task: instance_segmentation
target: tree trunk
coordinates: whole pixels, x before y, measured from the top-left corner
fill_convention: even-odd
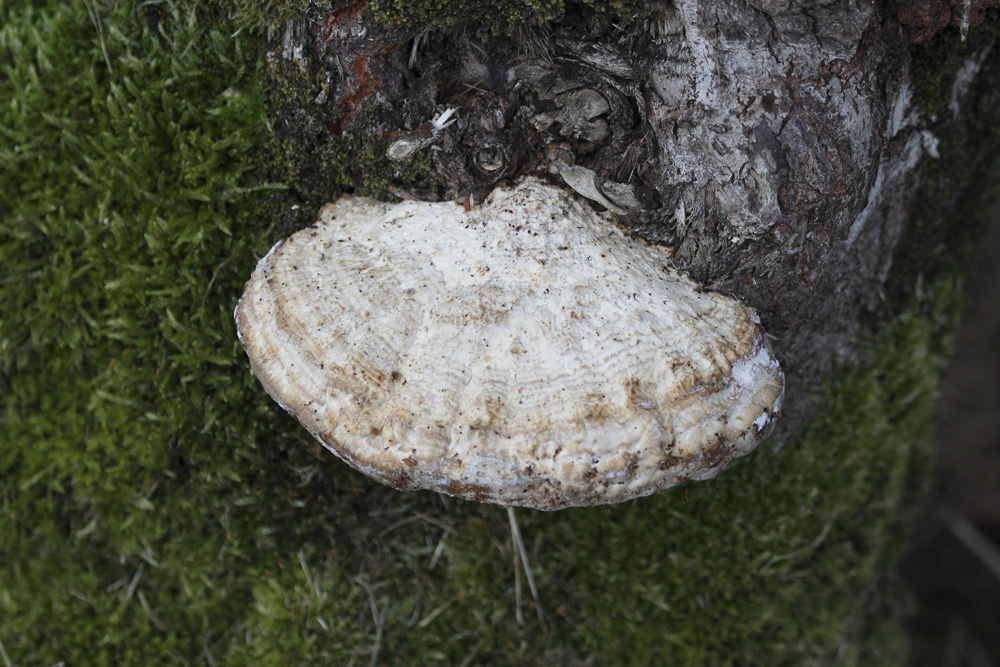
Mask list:
[[[622,222],[650,241],[674,246],[676,266],[708,288],[732,294],[757,309],[787,375],[787,402],[776,438],[785,442],[800,434],[815,412],[810,394],[836,363],[854,363],[864,321],[891,316],[909,297],[917,276],[941,267],[943,254],[965,250],[961,220],[920,221],[929,197],[955,198],[965,188],[982,189],[978,166],[991,156],[973,124],[975,110],[999,102],[997,35],[981,28],[964,41],[969,28],[996,14],[985,0],[948,10],[933,3],[908,3],[901,9],[860,0],[837,2],[646,2],[617,19],[576,5],[554,22],[490,30],[443,16],[408,29],[388,28],[364,2],[290,21],[282,38],[273,44],[271,74],[281,115],[277,133],[307,161],[329,145],[347,146],[344,165],[359,191],[424,199],[483,198],[498,181],[535,173],[568,183],[566,164],[596,183],[595,205],[618,207]],[[428,122],[447,108],[456,108],[457,122],[438,132]],[[938,39],[933,50],[910,50],[950,23],[961,27]],[[403,151],[399,162],[381,158],[392,142]],[[961,147],[961,169],[954,171],[950,152]],[[947,192],[933,189],[947,176]]]

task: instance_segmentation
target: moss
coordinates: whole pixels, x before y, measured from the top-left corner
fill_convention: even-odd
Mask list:
[[[265,104],[271,128],[269,141],[255,148],[254,160],[265,169],[267,179],[287,184],[285,190],[267,198],[262,204],[262,219],[274,221],[276,238],[314,223],[316,210],[345,191],[382,199],[391,199],[390,184],[402,188],[434,189],[440,181],[433,173],[430,152],[422,152],[402,168],[386,156],[387,142],[374,139],[369,129],[376,125],[370,116],[380,112],[372,108],[349,120],[344,119],[339,108],[324,101],[327,78],[308,66],[300,67],[300,62],[275,58],[264,70]]]
[[[586,12],[610,18],[625,17],[643,6],[641,0],[371,0],[364,3],[369,14],[384,25],[414,33],[424,30],[442,30],[460,25],[479,24],[494,30],[504,30],[529,25],[537,25],[562,18],[568,12]],[[237,28],[253,34],[274,36],[280,33],[290,19],[315,10],[331,13],[353,4],[357,4],[356,0],[236,0],[230,3],[217,0],[195,0],[199,6],[216,14],[216,20],[232,21]]]
[[[849,664],[898,664],[900,601],[885,574],[905,535],[907,510],[925,479],[927,417],[954,312],[956,283],[940,278],[928,283],[908,309],[870,340],[870,363],[846,370],[819,397],[825,409],[804,439],[779,452],[764,448],[731,466],[719,479],[616,507],[519,514],[546,615],[544,627],[534,617],[527,592],[517,622],[512,551],[505,511],[425,493],[400,494],[361,477],[325,452],[260,390],[236,341],[231,312],[247,275],[282,229],[262,222],[263,213],[315,197],[351,177],[332,168],[302,195],[284,185],[297,165],[281,160],[287,148],[268,126],[259,52],[227,18],[171,0],[151,4],[99,3],[112,74],[82,1],[42,5],[26,0],[0,6],[0,302],[0,641],[13,664],[492,664],[798,664],[839,658]]]
[[[930,130],[939,141],[937,159],[925,153],[915,173],[920,179],[921,204],[911,211],[904,233],[894,252],[892,271],[886,289],[890,304],[904,303],[913,298],[915,286],[923,279],[931,280],[969,265],[978,248],[978,242],[989,221],[988,213],[1000,184],[1000,79],[1000,59],[994,50],[983,63],[981,73],[966,94],[975,103],[963,105],[964,122],[928,121]],[[968,42],[961,43],[957,29],[946,30],[935,38],[928,47],[916,47],[912,50],[917,102],[930,114],[951,118],[948,108],[956,71],[965,60],[994,38],[990,31],[998,29],[984,24],[971,30]]]
[[[958,27],[948,28],[938,33],[928,44],[910,47],[912,76],[917,101],[928,118],[942,117],[947,112],[952,88],[956,75],[966,59],[979,51],[993,40],[1000,31],[1000,25],[988,21],[977,26],[970,27],[966,39],[962,39]]]
[[[206,441],[196,442],[199,432],[222,438],[237,417],[227,402],[240,399],[231,384],[205,378],[205,368],[223,372],[234,363],[232,345],[217,335],[229,326],[228,292],[243,280],[234,270],[262,250],[261,240],[240,232],[250,219],[245,202],[268,184],[247,180],[243,157],[260,127],[262,109],[255,79],[256,56],[218,27],[208,28],[179,5],[99,5],[112,72],[108,68],[83,2],[43,6],[5,2],[0,19],[0,168],[5,178],[0,193],[0,294],[5,306],[0,323],[0,473],[2,494],[0,636],[17,664],[158,664],[201,652],[199,635],[221,635],[228,629],[241,594],[213,597],[199,576],[222,587],[229,575],[217,566],[184,573],[185,547],[221,546],[205,538],[219,522],[198,494],[184,494],[194,475],[189,464],[204,455]],[[184,599],[185,613],[169,612]]]
[[[559,19],[569,10],[576,11],[585,10],[611,16],[627,16],[630,11],[642,5],[635,0],[518,0],[462,0],[458,2],[445,0],[371,0],[370,9],[375,17],[381,21],[414,32],[425,29],[437,30],[467,23],[483,24],[494,29],[504,29],[517,26],[536,25]]]
[[[193,0],[193,3],[203,15],[211,13],[214,22],[225,22],[240,32],[244,31],[256,37],[263,36],[273,37],[283,31],[288,21],[309,11],[318,5],[327,11],[335,11],[353,0],[285,0]]]

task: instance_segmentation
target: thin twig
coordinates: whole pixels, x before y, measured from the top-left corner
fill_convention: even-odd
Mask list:
[[[108,53],[104,36],[103,25],[98,12],[97,11],[96,0],[84,0],[85,5],[98,34],[100,45],[110,74],[113,74],[113,70]]]
[[[378,656],[380,651],[385,621],[388,610],[386,609],[380,612],[373,592],[367,581],[359,575],[355,580],[367,593],[369,600],[370,612],[372,616],[376,631],[369,663],[369,667],[373,667],[377,664]]]
[[[422,40],[428,35],[429,29],[425,29],[417,34],[414,40],[408,62],[408,68],[413,69],[417,59],[419,46]]]
[[[512,533],[517,550],[519,551],[526,576],[532,595],[537,615],[540,623],[545,626],[545,618],[541,606],[538,591],[532,573],[526,550],[521,535],[514,511],[512,507],[507,508],[509,521],[512,529]]]
[[[417,513],[397,521],[383,529],[368,541],[361,556],[358,572],[358,577],[363,577],[365,573],[365,565],[370,548],[378,541],[393,531],[405,525],[419,521],[423,521],[439,527],[447,533],[452,532],[452,527],[428,515],[421,513]]]
[[[2,643],[0,640],[0,657],[2,657],[6,666],[7,667],[13,667],[13,664],[6,652]]]
[[[986,537],[966,518],[958,513],[948,512],[947,519],[950,530],[991,572],[1000,581],[1000,549]]]
[[[141,605],[147,616],[157,629],[161,631],[161,632],[166,630],[166,626],[153,612],[144,595],[144,593],[140,590],[137,595]]]
[[[126,600],[130,602],[142,577],[144,567],[145,563],[140,563],[126,591]]]
[[[448,599],[430,612],[414,626],[418,629],[424,629],[439,615],[446,609],[454,603],[465,599],[471,596],[471,594],[461,594]]]
[[[443,534],[434,551],[430,562],[428,566],[428,571],[433,571],[438,563],[441,556],[444,552],[446,547],[445,539],[447,534]]]
[[[214,284],[220,271],[235,257],[232,254],[231,256],[219,264],[214,271],[204,293],[200,308],[203,308],[207,300],[208,295]]]
[[[218,667],[211,652],[208,645],[208,636],[202,642],[203,651],[207,661],[210,667]]]
[[[516,621],[518,625],[523,625],[522,600],[522,593],[520,567],[520,551],[517,547],[519,540],[512,508],[508,508],[509,516],[509,524],[511,531],[512,543],[515,547],[512,551],[513,563],[515,578],[515,611]]]

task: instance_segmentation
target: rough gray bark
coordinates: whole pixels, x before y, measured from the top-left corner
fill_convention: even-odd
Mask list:
[[[294,68],[321,82],[315,102],[334,113],[324,132],[385,146],[398,141],[399,154],[429,160],[431,178],[414,185],[401,182],[413,162],[400,161],[388,175],[390,192],[406,198],[481,200],[497,182],[531,173],[568,183],[602,205],[624,211],[622,222],[648,240],[674,246],[677,266],[710,289],[733,294],[757,309],[787,373],[787,403],[779,437],[795,437],[814,413],[808,394],[836,362],[858,358],[858,334],[865,319],[880,308],[899,244],[919,206],[922,183],[918,162],[937,158],[939,137],[965,122],[968,100],[998,95],[982,79],[997,76],[996,36],[982,30],[948,79],[945,113],[933,118],[917,105],[910,47],[945,25],[938,18],[922,20],[910,2],[904,10],[860,0],[715,0],[648,3],[629,20],[613,23],[577,6],[555,23],[497,34],[468,25],[446,31],[410,33],[385,28],[359,2],[333,12],[314,7],[307,18],[293,20],[272,47],[273,78],[282,79]],[[440,130],[428,122],[447,107],[457,109],[457,122]],[[283,117],[289,137],[303,130],[290,107]],[[975,2],[974,23],[989,17],[988,2]]]

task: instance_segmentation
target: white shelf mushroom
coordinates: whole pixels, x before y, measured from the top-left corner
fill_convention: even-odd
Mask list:
[[[619,502],[648,495],[681,482],[711,478],[733,458],[749,453],[769,432],[783,396],[783,377],[753,310],[734,299],[704,290],[669,267],[669,252],[626,236],[609,214],[600,214],[562,189],[529,177],[511,188],[497,188],[483,205],[468,212],[454,203],[386,203],[350,196],[324,208],[316,225],[278,243],[258,265],[235,312],[238,330],[254,371],[270,395],[332,451],[360,471],[399,489],[428,489],[473,500],[548,510]]]

